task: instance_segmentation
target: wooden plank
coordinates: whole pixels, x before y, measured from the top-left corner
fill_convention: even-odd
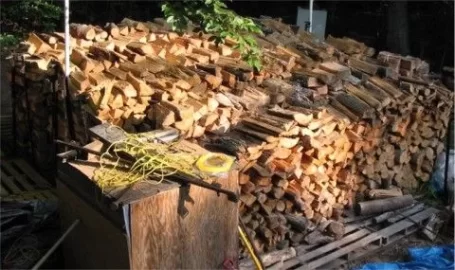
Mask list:
[[[295,248],[297,252],[297,254],[305,253],[310,251],[314,250],[323,245],[324,244],[303,244],[305,245],[300,245],[296,247]]]
[[[306,269],[304,270],[314,269],[342,256],[347,254],[354,250],[359,248],[365,246],[370,243],[378,240],[382,238],[390,237],[390,236],[426,219],[439,210],[433,208],[429,208],[410,217],[406,220],[401,221],[385,228],[376,232],[372,233],[366,237],[356,242],[342,248],[328,255],[314,261],[308,263],[296,269]]]
[[[345,232],[346,234],[355,230],[361,228],[368,226],[374,223],[374,222],[373,218],[369,218],[356,223],[349,224],[346,226],[345,227]]]
[[[369,217],[363,217],[364,219],[359,222],[347,225],[345,228],[345,233],[347,234],[353,231],[366,226],[373,224],[373,217],[371,216]],[[284,262],[284,265],[283,269],[287,269],[294,266],[298,264],[300,264],[300,262],[296,260],[292,261],[288,261]],[[308,247],[301,249],[305,246],[300,246],[296,248],[298,251],[298,253],[302,252],[306,252],[307,253],[312,250],[313,247],[314,247],[314,245],[312,246],[306,246]],[[323,268],[327,265],[325,265],[321,266],[322,270],[327,268]],[[350,218],[355,218],[355,216],[350,216],[352,217],[347,217]],[[313,250],[318,250],[319,248],[315,249],[313,249]],[[409,214],[405,215],[408,216]],[[332,262],[329,263],[332,264]]]
[[[47,199],[54,200],[58,200],[58,198],[54,191],[50,190],[42,190],[41,192]]]
[[[13,178],[14,177],[8,176],[2,171],[1,172],[1,180],[8,188],[13,194],[21,193],[23,191],[14,183]]]
[[[226,258],[232,258],[234,262],[238,257],[238,218],[238,205],[227,200],[226,196],[219,196],[212,191],[202,189],[198,190],[194,187],[191,187],[189,195],[195,200],[195,204],[188,205],[188,210],[194,215],[190,215],[184,219],[183,225],[186,240],[182,241],[184,244],[184,249],[188,254],[185,258],[181,267],[197,269],[212,268],[219,268]],[[226,178],[219,178],[216,182],[222,185],[222,188],[235,191],[238,190],[238,171],[232,169]],[[202,242],[191,243],[192,235],[207,235],[208,237]],[[209,213],[206,217],[210,222],[201,224],[200,217],[200,213]],[[198,253],[198,257],[193,255]]]
[[[9,192],[3,184],[4,183],[0,183],[0,196],[5,196],[9,195]]]
[[[26,175],[20,173],[8,162],[3,162],[2,164],[5,170],[11,175],[15,178],[16,182],[18,182],[24,189],[28,191],[32,191],[36,189],[30,184],[28,182],[26,178]]]
[[[45,200],[47,199],[40,191],[37,191],[33,192],[28,193],[33,197],[39,200]]]
[[[397,234],[390,240],[388,240],[385,244],[383,241],[382,245],[371,245],[371,244],[364,247],[362,249],[356,250],[352,252],[348,255],[348,261],[351,262],[358,260],[364,257],[369,255],[375,251],[379,251],[405,237],[417,231],[418,229],[419,228],[415,228],[411,230],[406,229],[406,233],[404,234]],[[327,268],[323,268],[327,265],[323,265],[320,269],[325,269]]]
[[[57,192],[60,198],[65,198],[59,202],[61,228],[67,228],[77,219],[81,220],[80,224],[70,233],[62,244],[62,249],[65,260],[65,268],[70,269],[125,269],[130,268],[127,242],[127,238],[124,231],[119,230],[111,220],[107,218],[107,215],[100,214],[99,208],[80,197],[80,193],[75,193],[59,180],[57,180]],[[71,180],[76,181],[77,178]]]
[[[28,176],[30,180],[34,181],[40,188],[45,188],[50,186],[49,182],[44,178],[29,165],[28,163],[21,159],[15,159],[10,162],[13,162]]]
[[[218,269],[222,266],[225,259],[230,258],[235,262],[238,257],[238,238],[237,234],[238,210],[237,204],[229,202],[225,196],[219,196],[214,192],[192,185],[189,190],[185,187],[164,192],[135,203],[131,207],[132,260],[131,269],[179,269],[183,268],[194,269]],[[217,180],[223,187],[232,190],[237,190],[237,171],[231,171],[229,177]],[[183,218],[179,216],[179,201],[181,201],[188,210],[188,215]],[[184,202],[183,197],[186,191],[193,203]]]
[[[35,199],[33,195],[34,194],[23,193],[19,193],[21,194],[17,194],[13,195],[13,198],[17,201],[22,201],[33,200]]]
[[[421,205],[423,204],[418,204],[416,205],[410,209],[407,210],[401,213],[397,213],[397,214],[387,219],[387,222],[390,223],[396,223],[396,222],[401,220],[422,210]]]
[[[180,251],[182,250],[182,236],[181,236],[178,212],[178,195],[179,191],[173,190],[169,190],[156,195],[151,198],[132,204],[131,209],[131,265],[132,269],[150,269],[154,268],[166,269],[179,268],[175,265],[181,265]],[[161,237],[165,236],[166,241],[156,241]],[[152,234],[148,232],[159,232],[159,234]]]
[[[363,237],[371,232],[371,231],[366,229],[362,229],[345,237],[337,241],[335,241],[326,245],[325,245],[320,248],[297,257],[296,259],[303,263],[314,258],[322,255],[333,250],[350,243]]]
[[[396,217],[401,217],[400,220],[410,215],[418,212],[424,209],[424,207],[425,207],[423,203],[419,203],[399,210],[386,212],[378,216],[374,217],[374,222],[376,223],[380,223],[389,219]],[[395,223],[393,222],[388,222],[391,223]],[[409,212],[405,212],[408,211],[410,211]],[[408,210],[413,210],[411,211]]]
[[[351,223],[364,220],[370,218],[374,217],[376,215],[360,216],[355,215],[352,211],[352,215],[348,215],[345,219],[344,217],[344,224]]]
[[[45,200],[50,199],[49,196],[49,194],[52,195],[50,194],[52,193],[48,193],[48,190],[40,190],[36,191],[36,192],[42,195]]]

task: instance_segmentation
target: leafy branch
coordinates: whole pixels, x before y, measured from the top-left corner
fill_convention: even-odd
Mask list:
[[[27,33],[34,31],[41,32],[41,31],[46,32],[54,31],[62,15],[62,8],[50,0],[21,0],[2,3],[0,26],[1,30],[0,37],[0,45],[3,47],[15,46]]]
[[[171,25],[173,30],[179,32],[184,32],[190,22],[192,22],[199,25],[201,31],[212,35],[209,40],[213,41],[218,45],[225,42],[226,37],[231,38],[237,42],[234,48],[238,49],[243,59],[257,71],[262,68],[261,57],[261,52],[252,34],[262,34],[261,30],[251,19],[240,16],[231,10],[220,0],[184,0],[182,1],[168,1],[163,3],[161,7],[167,22]]]

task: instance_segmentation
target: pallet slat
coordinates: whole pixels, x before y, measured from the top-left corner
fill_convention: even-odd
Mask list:
[[[55,194],[50,190],[50,184],[22,159],[15,159],[11,160],[1,160],[1,185],[0,194],[3,199],[12,201],[35,200],[56,200],[57,198]]]
[[[421,204],[417,204],[419,205],[416,205],[410,209],[407,210],[401,213],[398,213],[398,214],[387,219],[387,222],[390,224],[396,223],[396,222],[401,220],[422,210],[422,208]]]
[[[55,193],[51,190],[38,190],[34,191],[27,191],[14,194],[9,194],[5,195],[4,199],[8,201],[14,201],[33,200],[38,200],[42,201],[49,200],[58,200],[58,199]]]
[[[16,193],[21,193],[22,191],[14,182],[12,179],[12,177],[8,176],[2,171],[1,174],[1,179],[2,183],[6,185],[11,192],[15,194]]]
[[[37,185],[41,188],[46,188],[50,187],[50,185],[48,181],[44,178],[22,159],[16,159],[11,162],[13,162],[33,181],[37,183]]]
[[[2,165],[10,175],[12,175],[19,184],[27,191],[31,191],[35,190],[35,188],[27,182],[26,175],[22,174],[15,169],[10,163],[6,162],[5,161]]]
[[[362,229],[358,231],[349,235],[338,241],[333,242],[311,252],[305,254],[297,258],[302,262],[304,262],[324,254],[333,250],[339,248],[339,247],[352,242],[361,238],[370,233],[371,231],[367,229]]]
[[[383,238],[387,238],[418,223],[419,223],[428,218],[439,210],[432,208],[428,208],[423,211],[416,214],[408,218],[369,235],[356,242],[342,248],[317,260],[308,263],[296,269],[308,270],[309,269],[315,269],[335,259],[337,259],[353,251],[358,248],[365,246],[375,241],[382,240]]]
[[[0,194],[1,196],[5,196],[9,195],[9,192],[8,191],[3,184],[0,184],[1,186],[0,190]]]
[[[42,189],[41,194],[43,194],[45,198],[52,200],[57,200],[58,198],[55,193],[51,190],[43,190]]]
[[[372,231],[366,229],[362,229],[349,235],[337,241],[330,243],[312,251],[306,253],[302,255],[284,262],[283,265],[283,269],[288,269],[296,265],[300,264],[304,264],[308,261],[316,257],[320,256],[324,254],[361,238]]]

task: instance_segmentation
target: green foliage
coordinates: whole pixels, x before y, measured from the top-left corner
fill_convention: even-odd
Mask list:
[[[13,35],[9,34],[5,34],[1,33],[0,36],[0,46],[2,49],[6,49],[14,46],[19,43],[19,38]]]
[[[33,31],[40,32],[45,32],[54,31],[62,15],[62,10],[60,6],[56,5],[54,1],[46,0],[22,0],[18,1],[14,1],[2,3],[0,26],[2,31],[1,36],[1,44],[8,44],[8,46],[12,46],[25,36],[28,33]]]
[[[259,34],[263,32],[251,19],[242,17],[238,15],[227,7],[221,0],[184,0],[182,1],[170,1],[163,3],[161,7],[167,22],[171,25],[174,31],[183,32],[187,27],[190,22],[192,22],[199,25],[201,31],[212,35],[210,40],[214,41],[217,45],[224,42],[227,37],[234,39],[238,44],[234,47],[239,50],[244,60],[256,70],[260,70],[262,66],[261,59],[261,52],[252,34]]]
[[[417,194],[421,195],[422,196],[421,201],[429,205],[434,206],[439,206],[444,205],[444,202],[442,197],[437,192],[433,186],[428,182],[426,182],[421,184],[417,192]]]

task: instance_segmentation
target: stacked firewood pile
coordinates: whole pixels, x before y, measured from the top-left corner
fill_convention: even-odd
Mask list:
[[[219,149],[238,157],[240,168],[241,199],[240,210],[242,219],[261,252],[303,243],[314,244],[332,240],[343,235],[343,210],[361,199],[371,190],[380,187],[388,188],[393,185],[412,190],[422,181],[428,181],[436,157],[443,149],[443,142],[453,104],[453,94],[437,82],[429,81],[427,64],[419,59],[382,52],[374,59],[375,50],[351,39],[330,37],[323,43],[308,33],[294,31],[293,27],[271,19],[259,19],[265,35],[255,37],[263,50],[264,70],[255,73],[241,58],[240,54],[234,49],[235,41],[229,39],[217,47],[207,36],[189,31],[184,36],[171,32],[161,18],[146,23],[125,19],[117,25],[110,23],[103,27],[78,24],[71,25],[72,47],[69,92],[72,100],[86,99],[83,111],[101,121],[108,121],[130,132],[141,132],[169,126],[178,129],[185,138],[199,141],[204,147]],[[28,66],[48,71],[51,63],[63,64],[63,38],[61,33],[32,34],[23,47],[31,56],[23,54],[26,73]],[[75,122],[74,129],[82,132],[84,123]]]
[[[55,169],[55,152],[56,148],[50,146],[55,138],[66,140],[74,139],[83,144],[88,143],[88,137],[86,133],[86,125],[81,114],[82,110],[78,110],[82,105],[77,101],[73,101],[71,107],[75,109],[72,112],[67,110],[67,103],[65,99],[65,83],[63,74],[58,73],[59,69],[53,63],[49,63],[49,67],[44,70],[39,67],[36,62],[30,59],[24,60],[24,56],[20,55],[13,58],[15,65],[10,74],[11,81],[15,80],[12,88],[14,93],[13,98],[16,122],[16,135],[15,140],[19,150],[24,154],[33,157],[36,166],[43,172],[51,171]],[[68,117],[68,113],[73,113],[72,117],[74,124],[72,126],[75,130],[75,136],[70,136],[70,131]],[[56,151],[63,151],[62,148]]]
[[[266,251],[276,246],[282,247],[299,244],[302,240],[308,244],[313,244],[331,239],[321,235],[321,230],[336,237],[344,234],[338,223],[326,219],[342,220],[339,209],[353,204],[353,200],[362,200],[378,187],[390,188],[393,184],[412,192],[420,182],[428,182],[436,156],[445,148],[443,142],[453,104],[453,94],[440,84],[432,83],[428,80],[428,64],[416,58],[400,56],[381,51],[377,59],[371,59],[372,49],[350,39],[337,39],[329,36],[326,43],[308,39],[307,33],[297,36],[275,21],[268,20],[269,27],[275,27],[265,39],[275,42],[276,46],[284,45],[290,51],[303,50],[302,57],[313,56],[304,70],[292,71],[293,81],[299,82],[301,86],[311,89],[310,79],[315,79],[329,87],[329,93],[324,99],[328,104],[314,106],[316,99],[298,100],[298,109],[291,107],[295,122],[301,110],[311,110],[313,117],[309,124],[301,129],[299,147],[303,147],[303,158],[294,163],[294,159],[280,160],[277,166],[269,151],[259,157],[256,166],[266,159],[276,171],[268,182],[263,180],[265,176],[253,171],[248,181],[241,183],[245,205],[252,205],[241,209],[244,219],[252,235],[257,234],[257,247]],[[282,210],[280,205],[273,207],[277,192],[281,187],[284,191],[283,199],[291,209]],[[283,185],[276,176],[287,169],[293,173],[284,177],[287,183]],[[338,140],[333,144],[326,147],[327,135]],[[269,221],[270,211],[272,216],[278,215],[280,223]],[[320,113],[321,108],[330,115],[327,120]],[[300,169],[292,166],[299,163],[304,171],[299,177]],[[287,103],[296,105],[295,95]],[[300,230],[304,227],[315,229],[310,234],[308,230]],[[288,214],[303,213],[304,218]],[[342,89],[335,89],[340,80]],[[310,125],[320,125],[322,131]],[[310,226],[309,221],[320,226]],[[306,168],[308,159],[311,169]],[[279,154],[279,149],[271,148]]]
[[[48,146],[52,143],[54,126],[52,121],[54,98],[58,96],[53,94],[55,80],[52,78],[56,75],[52,70],[46,71],[35,69],[32,67],[25,69],[25,63],[20,61],[20,59],[16,59],[15,66],[11,73],[11,80],[14,80],[13,88],[14,92],[13,98],[16,122],[16,135],[15,140],[19,150],[28,157],[31,155],[36,162],[37,167],[46,170],[55,165],[55,152],[53,148]],[[57,112],[60,116],[64,116],[65,108],[59,107]],[[37,74],[46,74],[41,76],[42,80],[37,80]],[[61,107],[64,103],[60,103]]]

